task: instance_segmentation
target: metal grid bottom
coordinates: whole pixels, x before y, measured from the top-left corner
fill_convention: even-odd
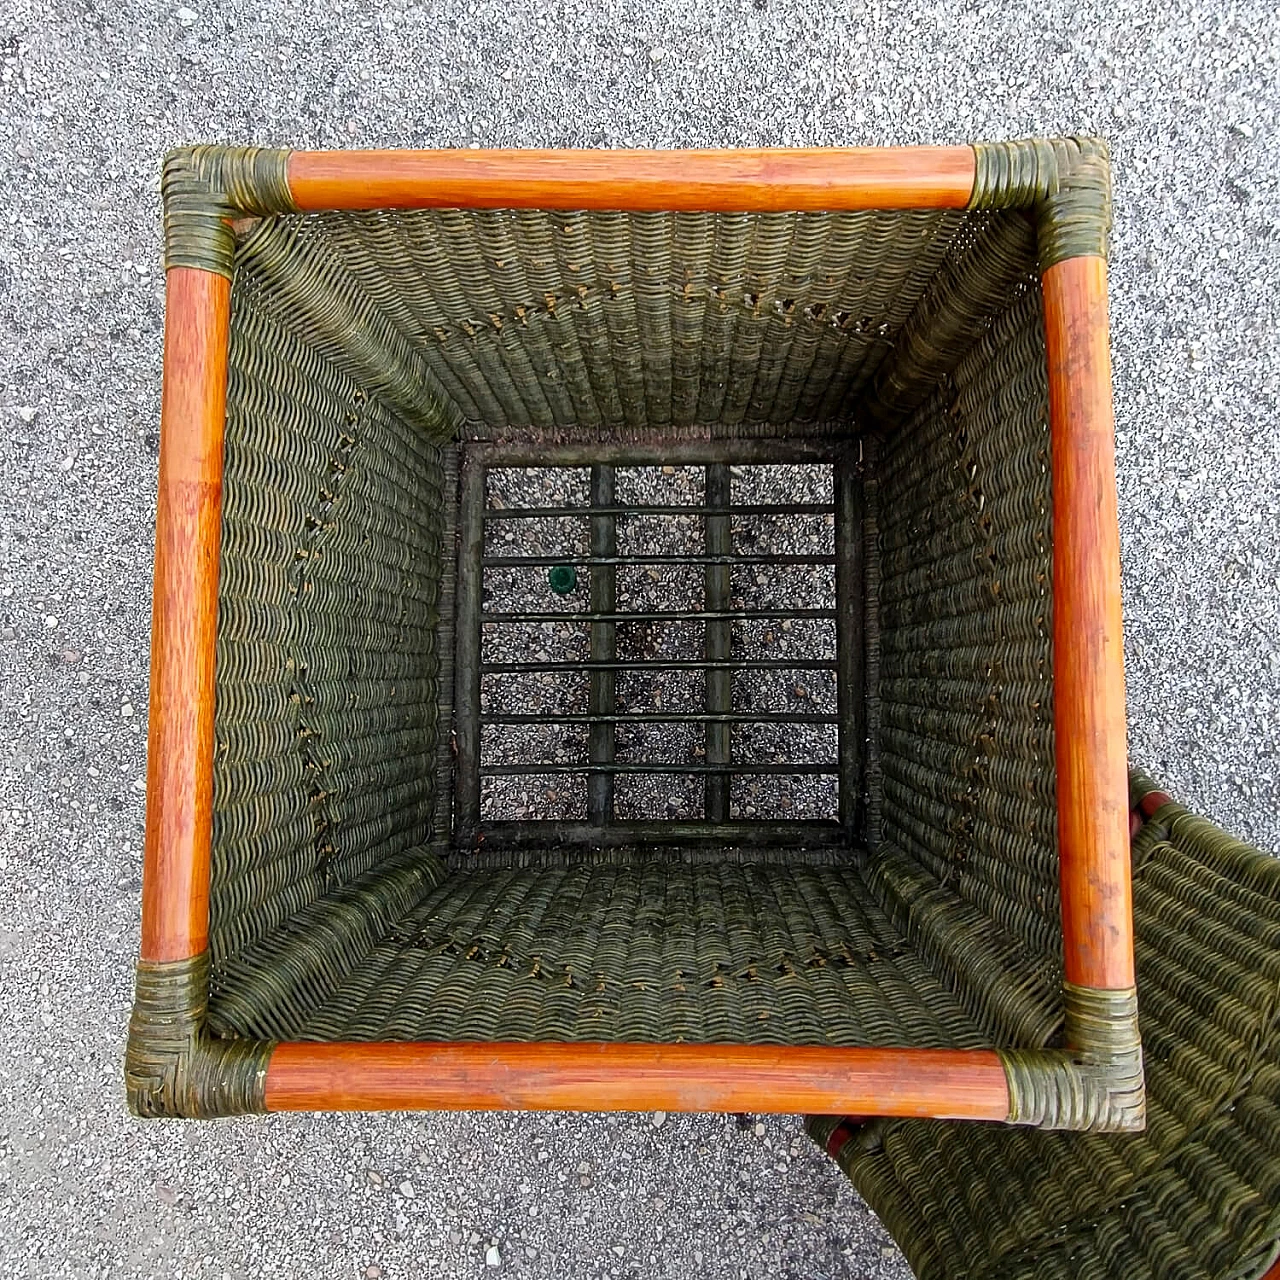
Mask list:
[[[459,850],[651,844],[766,846],[841,845],[856,831],[860,806],[860,739],[863,720],[860,477],[856,460],[830,441],[748,440],[587,446],[472,444],[463,449],[460,502],[455,709],[455,841]],[[552,569],[566,595],[551,589]]]

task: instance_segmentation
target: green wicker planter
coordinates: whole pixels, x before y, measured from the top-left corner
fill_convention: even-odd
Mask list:
[[[1089,139],[911,152],[321,155],[201,148],[174,153],[165,167],[169,294],[157,560],[143,953],[127,1068],[131,1103],[142,1114],[209,1115],[268,1107],[527,1106],[718,1108],[1000,1119],[1055,1128],[1139,1128],[1144,1101],[1133,992],[1104,252],[1109,215],[1106,150]],[[653,604],[648,571],[694,583],[687,607]],[[780,466],[803,466],[804,498],[769,480]]]

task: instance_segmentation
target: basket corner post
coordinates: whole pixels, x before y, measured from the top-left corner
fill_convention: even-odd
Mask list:
[[[135,1002],[130,1020],[125,1059],[125,1089],[130,1112],[142,1118],[208,1118],[264,1112],[266,1108],[266,1073],[273,1046],[267,1042],[216,1039],[207,1032],[206,1019],[209,979],[208,952],[183,960],[157,961],[141,960],[137,966]]]
[[[233,220],[242,217],[267,216],[298,211],[289,183],[289,149],[216,145],[197,145],[174,148],[167,153],[163,162],[161,187],[164,210],[165,268],[189,267],[231,278],[235,247]]]
[[[1144,1070],[1138,1020],[1136,991],[1080,988],[1067,983],[1064,992],[1067,1050],[1000,1051],[1009,1087],[1010,1123],[1048,1129],[1099,1132],[1134,1132],[1143,1130],[1146,1118]]]
[[[1130,815],[1118,521],[1106,255],[1111,216],[1110,166],[1106,142],[1093,138],[1065,138],[988,147],[985,173],[996,186],[1017,187],[1036,222],[1044,313],[1053,519],[1052,621],[1056,776],[1068,1038],[1071,1048],[1088,1046],[1071,1035],[1073,993],[1089,993],[1104,1004],[1121,1005],[1131,998],[1135,982],[1130,855]]]
[[[217,597],[222,501],[222,470],[229,344],[230,265],[180,259],[166,263],[165,329],[152,612],[148,731],[147,802],[143,864],[141,955],[125,1057],[125,1083],[130,1109],[139,1116],[209,1116],[263,1109],[255,1063],[264,1047],[246,1042],[222,1042],[205,1034],[209,973],[209,876],[211,849]],[[196,244],[212,207],[197,148],[171,153],[166,163],[166,225],[184,224],[179,241]]]

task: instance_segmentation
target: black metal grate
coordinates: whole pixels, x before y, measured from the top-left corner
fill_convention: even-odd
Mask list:
[[[727,842],[745,845],[839,843],[857,822],[861,709],[861,530],[856,501],[858,465],[825,442],[741,440],[648,448],[635,445],[574,446],[475,444],[464,449],[461,477],[455,713],[455,839],[459,847]],[[566,595],[556,595],[547,576],[554,570]]]

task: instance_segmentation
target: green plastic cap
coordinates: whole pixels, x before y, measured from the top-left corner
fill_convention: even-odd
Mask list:
[[[577,586],[577,576],[575,568],[571,565],[563,564],[551,567],[548,574],[549,586],[554,593],[563,596],[570,594]]]

